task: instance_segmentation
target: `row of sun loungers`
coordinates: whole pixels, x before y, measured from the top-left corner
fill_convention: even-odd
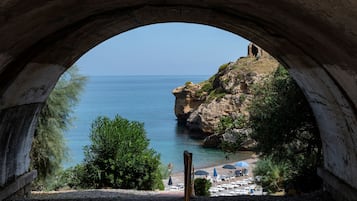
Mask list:
[[[246,179],[235,181],[233,181],[229,183],[225,183],[219,184],[210,188],[209,191],[213,197],[218,196],[227,196],[248,195],[262,195],[262,191],[261,187],[257,186],[252,178],[248,178]]]
[[[213,186],[209,189],[211,196],[211,197],[224,196],[228,196],[249,195],[263,195],[263,192],[261,187],[256,185],[253,178],[252,177],[236,180],[237,177],[219,176],[214,180]],[[174,186],[170,186],[168,190],[173,191],[183,191],[184,187],[183,183],[181,183]],[[210,179],[212,178],[208,178],[206,179]]]

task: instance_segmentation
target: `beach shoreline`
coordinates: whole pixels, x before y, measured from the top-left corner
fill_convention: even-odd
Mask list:
[[[176,198],[177,197],[181,199],[184,194],[184,188],[171,188],[168,184],[168,178],[163,180],[165,186],[165,190],[161,191],[145,191],[118,189],[94,189],[76,190],[70,189],[72,190],[50,191],[46,192],[42,191],[32,191],[31,199],[54,199],[83,198],[83,197],[90,198],[99,198],[118,197],[118,194],[122,198],[130,198],[139,197],[141,201],[144,196],[149,196],[157,198],[164,197]],[[228,174],[231,170],[223,169],[222,166],[226,164],[234,165],[237,161],[195,169],[196,170],[204,170],[208,172],[212,178],[213,176],[213,169],[216,168],[218,174],[221,175]],[[253,176],[252,171],[255,166],[257,161],[259,160],[258,156],[253,154],[250,158],[241,160],[239,161],[244,161],[249,164],[248,171],[248,176],[235,177],[234,181],[243,180]],[[171,174],[172,179],[173,183],[171,187],[175,187],[179,186],[184,185],[184,172],[177,172]],[[214,186],[220,183],[224,183],[223,181],[218,183],[213,183],[213,187]]]
[[[218,174],[219,175],[226,175],[231,174],[231,170],[225,169],[224,170],[223,165],[230,164],[228,165],[233,165],[239,161],[234,161],[235,162],[231,162],[220,164],[204,167],[199,168],[195,168],[194,171],[201,170],[207,171],[208,172],[210,177],[213,177],[213,170],[215,167]],[[251,154],[253,155],[249,158],[241,160],[240,161],[244,161],[248,163],[250,167],[246,168],[248,171],[248,177],[253,177],[252,171],[255,167],[256,163],[259,159],[257,155],[253,154]],[[184,172],[176,172],[171,174],[172,182],[172,186],[180,186],[184,184]],[[165,189],[169,189],[170,187],[168,184],[169,177],[163,180],[165,186]],[[247,176],[239,178],[242,179],[247,178]]]

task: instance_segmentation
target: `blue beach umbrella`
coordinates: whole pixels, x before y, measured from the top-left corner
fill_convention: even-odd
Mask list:
[[[202,170],[198,170],[196,171],[195,171],[194,175],[206,176],[210,174],[206,171]]]
[[[216,168],[214,168],[213,171],[213,176],[216,177],[218,176]]]
[[[243,161],[238,161],[240,162],[235,163],[235,166],[244,168],[249,167],[249,164],[247,162]]]
[[[227,164],[225,165],[221,168],[228,169],[235,169],[237,168],[233,165]]]

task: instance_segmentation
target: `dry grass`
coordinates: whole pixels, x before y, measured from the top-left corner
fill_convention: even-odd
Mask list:
[[[279,64],[279,62],[273,58],[271,57],[265,57],[258,59],[257,59],[254,57],[241,57],[241,58],[237,60],[235,66],[237,66],[237,68],[242,68],[247,69],[251,71],[255,72],[259,74],[267,74],[271,73],[276,70]]]

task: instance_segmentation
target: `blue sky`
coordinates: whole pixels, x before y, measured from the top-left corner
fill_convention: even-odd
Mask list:
[[[183,23],[164,23],[141,27],[126,32],[116,36],[100,44],[81,57],[77,62],[82,74],[91,76],[92,75],[212,75],[217,72],[220,65],[228,62],[237,60],[240,56],[246,56],[247,52],[248,41],[239,36],[229,32],[209,26],[203,25]]]

